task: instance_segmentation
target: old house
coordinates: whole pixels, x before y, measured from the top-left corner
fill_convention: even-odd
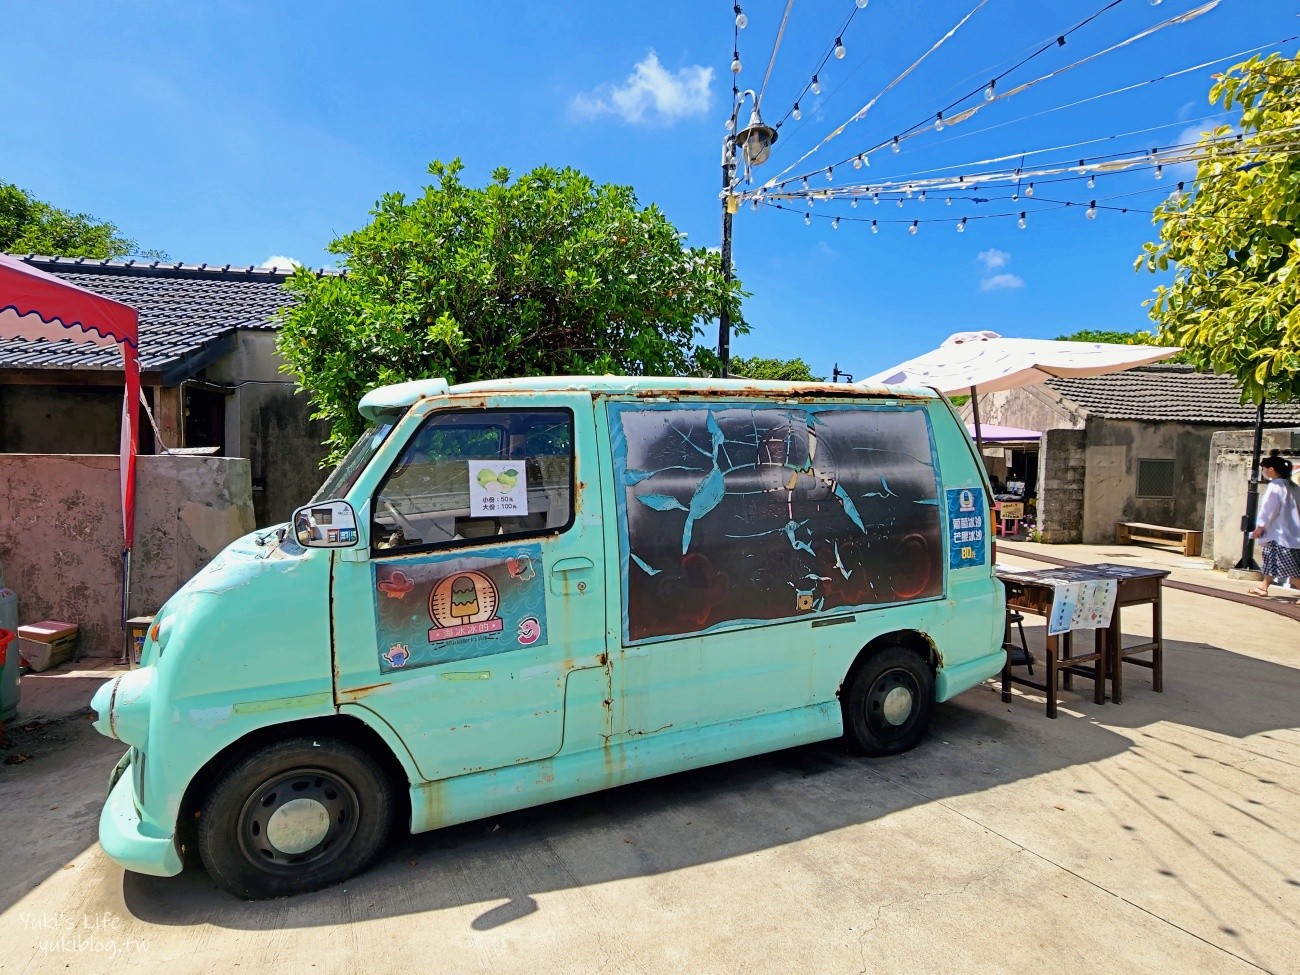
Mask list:
[[[1039,385],[980,397],[981,418],[986,422],[1043,431],[1039,461],[1038,526],[1047,542],[1100,544],[1114,539],[1114,523],[1125,520],[1200,530],[1205,520],[1211,439],[1217,431],[1251,429],[1255,423],[1255,408],[1240,404],[1240,391],[1229,377],[1194,371],[1190,366],[1160,364],[1092,378],[1054,379]],[[1300,424],[1300,404],[1269,406],[1265,425],[1284,428]]]

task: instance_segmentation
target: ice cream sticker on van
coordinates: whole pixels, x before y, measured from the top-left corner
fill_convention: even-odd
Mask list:
[[[955,569],[981,565],[986,562],[986,526],[988,511],[983,488],[960,488],[947,490],[948,531],[949,535],[949,567]]]
[[[541,549],[537,544],[496,550],[491,556],[475,556],[452,553],[395,560],[387,564],[375,563],[375,615],[380,671],[387,673],[547,644],[545,593],[541,572]]]

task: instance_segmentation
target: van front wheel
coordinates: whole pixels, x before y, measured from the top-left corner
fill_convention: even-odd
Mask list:
[[[846,737],[856,750],[868,755],[879,756],[900,753],[913,747],[926,732],[934,704],[934,678],[929,666],[910,650],[900,646],[890,646],[874,653],[849,677],[841,699]]]
[[[386,775],[370,755],[352,744],[331,739],[300,737],[273,744],[253,752],[226,772],[205,800],[199,821],[198,846],[204,863],[214,881],[239,897],[256,899],[311,891],[339,882],[365,867],[383,845],[393,810]]]

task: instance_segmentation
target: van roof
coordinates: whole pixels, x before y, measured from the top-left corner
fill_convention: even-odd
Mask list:
[[[444,379],[419,380],[378,388],[366,394],[360,402],[360,412],[371,420],[379,411],[409,406],[426,397],[466,394],[484,394],[522,392],[589,392],[610,395],[746,395],[764,397],[886,398],[933,399],[937,394],[930,388],[859,383],[785,382],[731,378],[644,377],[604,375],[600,376],[557,376],[498,379],[449,386]]]

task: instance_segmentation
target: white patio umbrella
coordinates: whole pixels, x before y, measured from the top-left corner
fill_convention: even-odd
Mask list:
[[[977,394],[1015,389],[1037,384],[1056,377],[1067,378],[1099,376],[1166,359],[1178,352],[1180,348],[1015,338],[1005,338],[992,331],[955,332],[939,348],[869,377],[865,382],[892,385],[930,386],[948,394],[970,393],[972,401],[976,442],[982,452]]]

